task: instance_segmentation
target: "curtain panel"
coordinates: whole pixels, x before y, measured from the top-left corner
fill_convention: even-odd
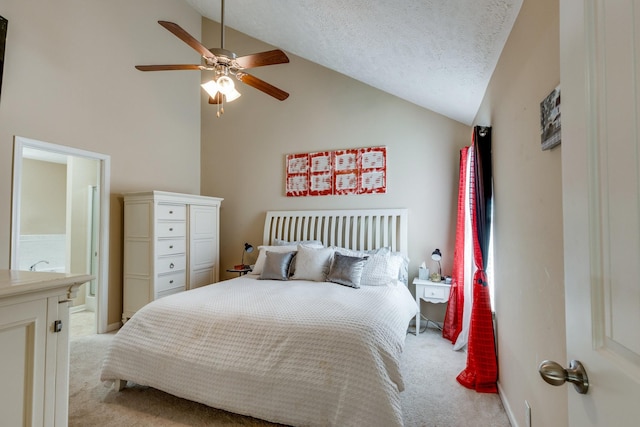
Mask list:
[[[497,393],[497,360],[495,348],[495,342],[489,290],[485,268],[488,255],[491,222],[492,184],[491,137],[491,128],[475,126],[472,141],[472,152],[470,157],[469,198],[471,217],[473,248],[473,259],[476,268],[471,286],[473,287],[473,297],[469,330],[467,358],[467,366],[457,377],[458,382],[468,388],[481,392]],[[462,237],[457,235],[456,240]]]
[[[465,268],[465,243],[464,239],[465,233],[465,207],[467,179],[467,160],[469,147],[464,147],[460,152],[460,160],[458,204],[456,231],[456,238],[454,252],[452,279],[452,283],[443,326],[443,337],[455,343],[463,327],[464,298],[465,288],[464,272]]]

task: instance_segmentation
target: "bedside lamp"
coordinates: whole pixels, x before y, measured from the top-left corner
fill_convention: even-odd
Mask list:
[[[244,264],[244,254],[253,252],[254,249],[253,246],[248,243],[244,243],[243,251],[242,253],[241,264],[239,265],[234,266],[234,268],[238,270],[242,270],[248,268],[249,268],[249,266]]]
[[[441,266],[441,261],[442,255],[439,249],[437,248],[432,252],[431,259],[438,262],[438,272],[431,275],[431,281],[436,282],[440,282],[441,280],[442,275]]]

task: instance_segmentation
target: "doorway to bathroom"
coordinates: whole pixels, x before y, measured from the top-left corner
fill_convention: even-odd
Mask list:
[[[92,274],[94,280],[82,285],[73,301],[72,314],[72,332],[76,328],[75,319],[83,319],[82,332],[102,333],[107,331],[107,310],[109,202],[109,156],[16,136],[14,144],[14,153],[11,238],[11,269]]]

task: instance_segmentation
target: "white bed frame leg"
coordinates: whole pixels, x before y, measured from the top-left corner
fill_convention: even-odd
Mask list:
[[[125,380],[118,379],[114,381],[114,387],[115,391],[119,392],[123,390],[126,386],[127,385],[127,381]]]

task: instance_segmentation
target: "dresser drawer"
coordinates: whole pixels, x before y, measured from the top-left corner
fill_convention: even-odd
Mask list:
[[[156,254],[159,256],[163,256],[181,254],[185,253],[186,247],[186,241],[183,237],[182,239],[161,239],[157,240],[156,245]]]
[[[186,256],[184,255],[177,256],[159,257],[156,262],[156,268],[159,275],[166,273],[175,272],[185,270],[186,264]]]
[[[447,300],[447,293],[448,289],[441,287],[432,286],[428,286],[424,288],[423,298],[427,299],[431,299],[433,300],[438,299]]]
[[[183,271],[174,273],[167,274],[159,276],[156,282],[156,294],[166,291],[178,288],[181,290],[186,290],[186,273],[183,269]]]
[[[159,238],[184,237],[186,234],[186,222],[158,222],[156,226],[156,236]]]
[[[174,289],[170,289],[162,291],[158,291],[156,294],[155,299],[157,299],[173,294],[181,292],[185,290],[184,288],[172,288]]]
[[[186,205],[178,205],[159,203],[157,206],[156,214],[156,218],[160,220],[186,220]]]

